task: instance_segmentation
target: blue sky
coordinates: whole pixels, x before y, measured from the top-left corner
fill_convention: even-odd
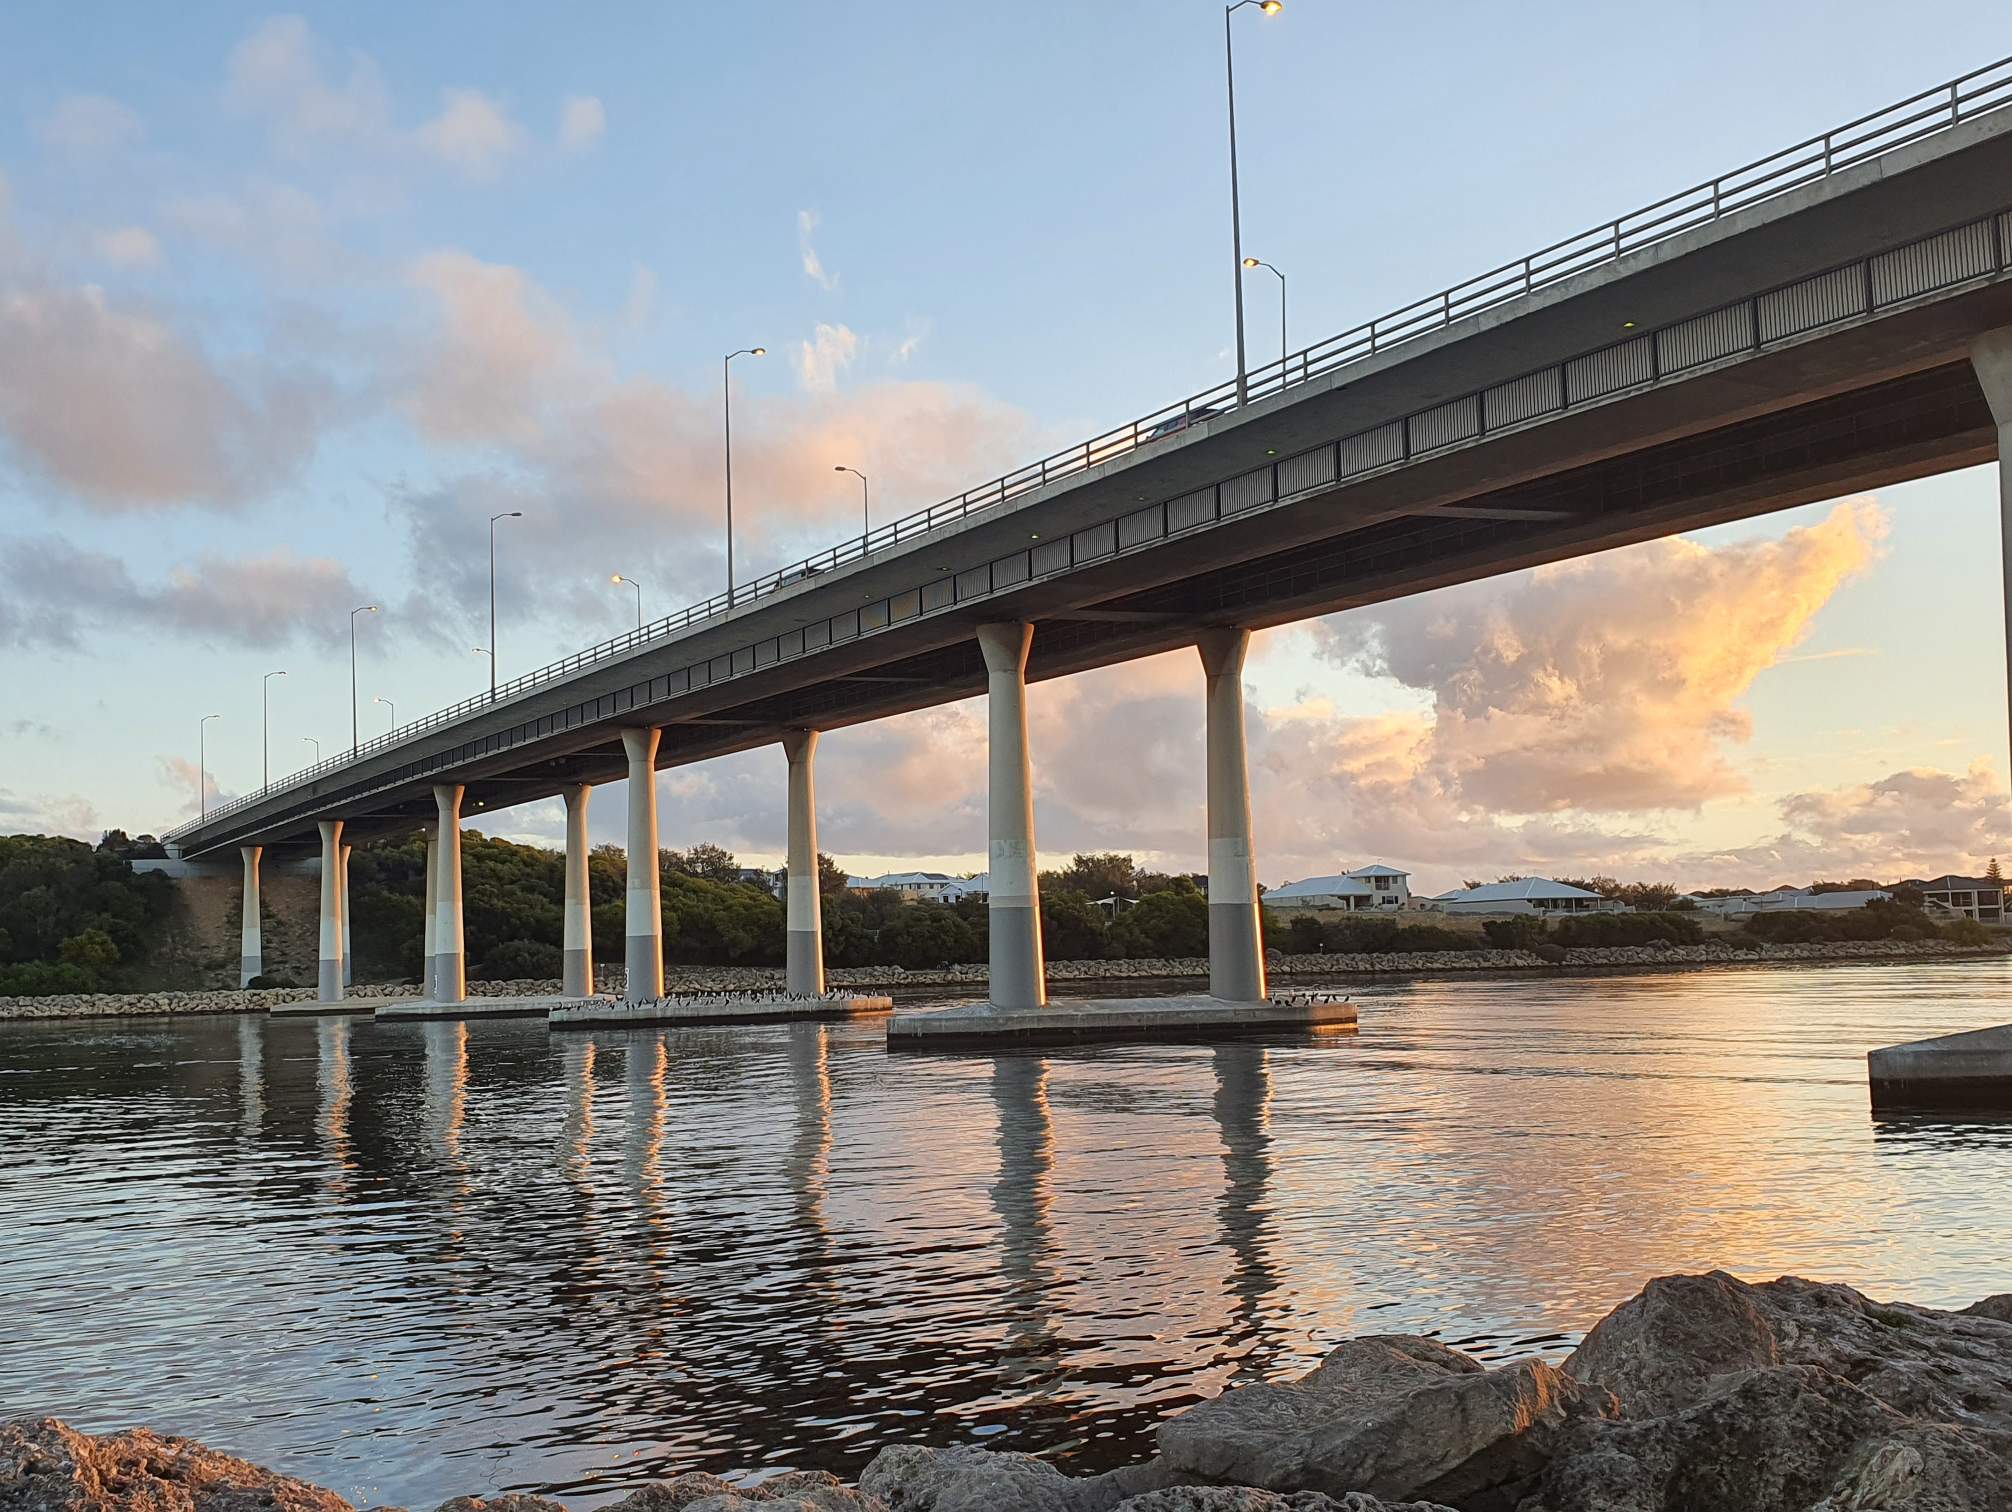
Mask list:
[[[611,6],[568,15],[525,6],[351,4],[295,14],[214,3],[143,15],[101,4],[0,16],[0,646],[12,707],[0,711],[0,828],[165,828],[193,803],[194,715],[209,711],[219,791],[257,785],[259,674],[275,667],[274,772],[348,739],[347,608],[384,604],[360,629],[365,732],[456,700],[485,681],[486,515],[522,507],[500,536],[505,677],[623,628],[635,609],[610,572],[641,577],[656,615],[718,586],[719,356],[761,342],[771,355],[735,364],[740,565],[769,567],[845,532],[858,505],[841,461],[873,474],[877,512],[913,508],[1228,373],[1230,336],[1220,8],[1183,3],[1078,7]],[[1759,881],[1820,865],[1977,865],[2008,837],[1994,481],[1981,470],[1895,489],[1839,518],[1822,505],[1704,534],[1667,577],[1703,595],[1730,565],[1782,573],[1784,609],[1729,667],[1676,604],[1662,637],[1578,667],[1548,718],[1577,747],[1617,742],[1598,774],[1564,763],[1551,801],[1534,808],[1549,739],[1515,734],[1560,667],[1520,664],[1488,710],[1458,708],[1459,669],[1401,667],[1371,645],[1442,616],[1545,645],[1554,593],[1501,582],[1390,613],[1268,636],[1252,665],[1258,807],[1329,817],[1279,831],[1267,881],[1386,855],[1436,882],[1468,868],[1631,869]],[[1357,7],[1293,0],[1278,18],[1237,15],[1245,248],[1287,271],[1297,345],[2012,51],[2000,7],[1929,2],[1900,27],[1870,5]],[[859,863],[975,860],[981,758],[967,708],[828,739],[826,845]],[[1166,813],[1130,809],[1062,752],[1037,753],[1046,848],[1116,845],[1197,860],[1199,793],[1172,779]],[[665,844],[712,838],[764,857],[780,851],[780,757],[762,753],[666,779]],[[1180,770],[1188,658],[1037,692],[1050,705],[1165,731],[1140,759]],[[1589,612],[1659,558],[1615,553],[1570,580]],[[1626,707],[1677,756],[1648,773],[1598,711]],[[1249,286],[1253,351],[1268,352],[1277,312],[1269,275]],[[926,790],[874,791],[871,765],[929,773]],[[596,831],[620,838],[621,795],[597,801]],[[558,833],[543,807],[513,817],[527,836]]]

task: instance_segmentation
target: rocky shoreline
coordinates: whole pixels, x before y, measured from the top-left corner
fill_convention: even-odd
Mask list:
[[[1718,944],[1572,948],[1561,962],[1548,962],[1528,951],[1483,949],[1448,952],[1284,955],[1271,952],[1272,977],[1425,976],[1437,974],[1630,970],[1822,962],[1925,960],[2004,957],[2007,945],[1965,946],[1942,941],[1895,941],[1730,946]],[[0,1019],[263,1012],[276,1005],[313,1000],[313,988],[178,991],[0,998]],[[1046,965],[1050,982],[1066,982],[1206,978],[1206,958],[1152,958],[1131,960],[1051,961]],[[828,972],[830,988],[912,989],[939,986],[968,990],[985,984],[988,968],[974,964],[911,971],[898,967],[842,968]],[[781,991],[784,973],[777,967],[667,967],[667,990],[673,993]],[[558,996],[562,989],[557,979],[468,982],[471,997]],[[367,983],[350,988],[349,997],[365,1001],[416,996],[410,983]],[[618,970],[598,973],[599,991],[620,994],[624,975]]]
[[[1849,1287],[1788,1278],[1756,1285],[1716,1272],[1658,1279],[1597,1324],[1559,1365],[1532,1357],[1492,1368],[1424,1336],[1386,1335],[1348,1339],[1300,1379],[1239,1387],[1161,1423],[1154,1458],[1099,1475],[1073,1478],[1039,1457],[965,1447],[893,1446],[880,1450],[851,1486],[824,1471],[791,1471],[752,1482],[693,1472],[634,1490],[604,1512],[1445,1512],[2004,1512],[2012,1503],[2012,1293],[1992,1296],[1958,1313],[1871,1300]],[[356,1512],[337,1494],[185,1440],[139,1430],[93,1438],[45,1417],[0,1426],[0,1512]],[[437,1512],[565,1512],[563,1504],[534,1494],[455,1497]]]

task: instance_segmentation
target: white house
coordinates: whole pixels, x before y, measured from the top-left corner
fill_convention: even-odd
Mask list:
[[[984,873],[967,880],[933,872],[914,871],[887,874],[870,878],[850,876],[847,883],[848,889],[855,892],[894,891],[905,902],[928,901],[951,903],[973,894],[982,895],[988,891],[987,877]]]
[[[1816,893],[1804,888],[1783,888],[1767,893],[1749,893],[1715,897],[1683,896],[1701,911],[1727,917],[1743,917],[1760,912],[1847,910],[1861,908],[1872,902],[1890,900],[1891,893],[1882,889]]]
[[[1267,891],[1262,900],[1266,907],[1281,909],[1340,910],[1402,909],[1410,903],[1409,873],[1377,863],[1338,875],[1309,878]]]
[[[1542,878],[1521,878],[1443,894],[1433,900],[1443,912],[1471,914],[1505,914],[1534,913],[1544,915],[1593,912],[1627,912],[1626,905],[1591,891]]]

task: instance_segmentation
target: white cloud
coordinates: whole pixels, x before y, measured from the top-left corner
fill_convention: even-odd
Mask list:
[[[829,393],[834,389],[838,375],[852,363],[859,346],[858,336],[846,326],[818,323],[812,339],[798,343],[794,361],[799,380],[804,389],[813,393]]]
[[[572,96],[563,101],[559,131],[559,146],[566,152],[581,151],[597,143],[605,133],[606,122],[605,111],[601,101],[594,96]]]
[[[103,832],[94,804],[80,795],[19,794],[0,787],[0,833],[63,835],[94,843]]]
[[[417,139],[431,155],[474,181],[493,180],[522,144],[523,133],[499,104],[477,89],[456,88],[443,91],[441,113],[418,130]]]
[[[127,267],[155,266],[160,260],[160,246],[153,233],[142,227],[127,226],[102,231],[93,238],[93,247],[98,257],[104,261]]]
[[[820,216],[816,211],[806,209],[798,211],[799,250],[804,273],[826,290],[835,290],[839,282],[838,274],[827,271],[812,239],[820,224]]]
[[[301,16],[287,15],[264,19],[234,48],[227,66],[226,98],[234,107],[271,118],[285,143],[297,147],[320,141],[385,145],[391,134],[391,110],[388,94],[375,61],[360,51],[350,51],[342,77],[336,78],[325,49]]]
[[[54,109],[35,124],[36,134],[46,145],[75,155],[104,154],[136,143],[145,133],[141,120],[131,109],[110,97],[74,93],[61,100]]]

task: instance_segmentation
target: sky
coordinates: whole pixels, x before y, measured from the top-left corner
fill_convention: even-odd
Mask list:
[[[195,813],[198,754],[217,798],[476,692],[488,676],[488,517],[497,512],[497,670],[506,680],[634,624],[633,577],[655,618],[722,586],[721,357],[760,344],[769,355],[734,362],[736,559],[745,576],[855,531],[863,470],[877,519],[923,506],[1233,371],[1220,9],[1184,0],[1060,7],[398,5],[362,2],[298,13],[238,5],[10,7],[0,25],[0,832],[160,831]],[[1260,634],[1246,672],[1260,876],[1272,883],[1385,860],[1430,891],[1512,871],[1751,885],[1976,869],[2012,845],[1994,475],[1980,468]],[[2012,52],[2012,23],[1983,0],[1924,0],[1897,29],[1887,8],[1851,3],[1365,7],[1292,0],[1278,17],[1236,16],[1245,250],[1285,270],[1296,346]],[[1118,848],[1171,868],[1203,865],[1200,663],[1183,652],[1032,689],[1037,832],[1045,857]],[[819,759],[821,840],[854,871],[983,865],[983,709],[969,702],[827,735]],[[660,775],[664,844],[723,843],[751,862],[781,859],[785,796],[779,747]],[[555,801],[481,818],[491,832],[558,844]],[[595,794],[593,837],[620,843],[626,798],[619,783]],[[1253,351],[1277,328],[1276,283],[1248,286]],[[374,602],[357,624],[357,709],[350,702],[350,609]]]

